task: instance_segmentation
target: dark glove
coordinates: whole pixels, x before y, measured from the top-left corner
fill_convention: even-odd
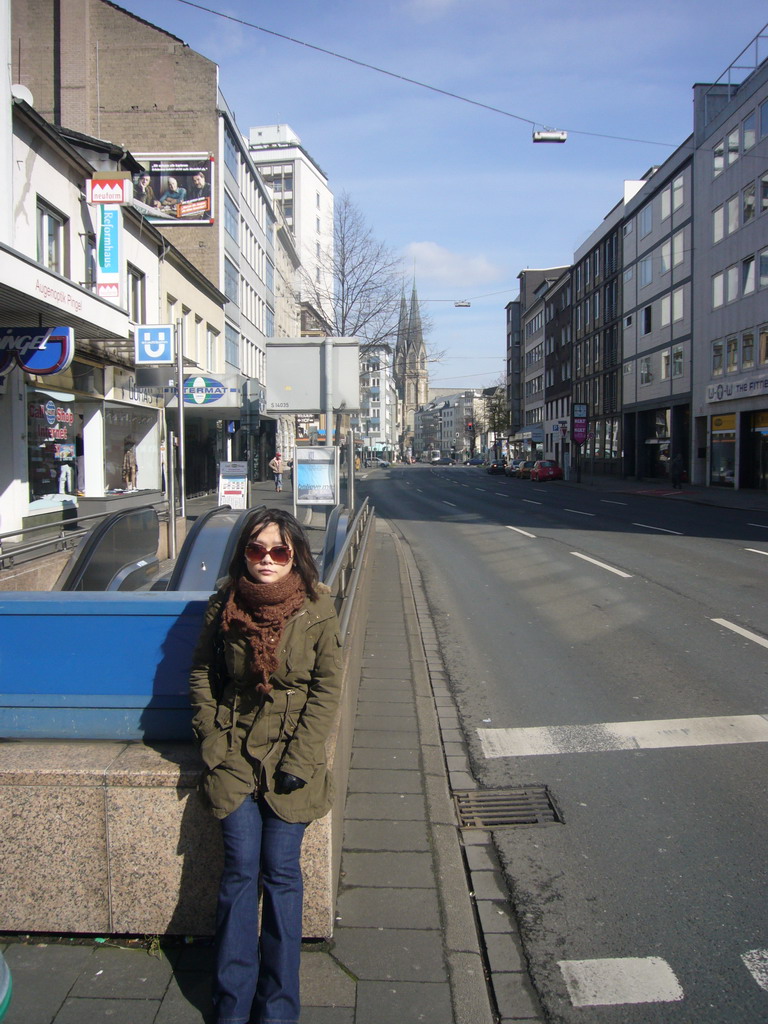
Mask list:
[[[277,792],[283,794],[288,794],[303,787],[306,784],[304,780],[282,770],[278,770],[275,774],[275,783]]]

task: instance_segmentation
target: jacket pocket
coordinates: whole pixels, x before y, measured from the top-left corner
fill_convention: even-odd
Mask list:
[[[216,729],[204,738],[200,746],[200,751],[202,759],[205,764],[209,769],[213,769],[222,763],[225,759],[228,749],[228,733],[220,729]]]

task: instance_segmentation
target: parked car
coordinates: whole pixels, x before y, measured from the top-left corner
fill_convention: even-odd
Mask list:
[[[435,465],[455,465],[455,460],[449,457],[442,457],[433,461],[432,464]]]
[[[535,460],[525,460],[520,462],[515,475],[520,479],[530,479],[530,474],[535,464]]]
[[[505,467],[504,471],[507,476],[511,477],[516,476],[517,470],[519,466],[523,460],[519,458],[512,458]]]
[[[505,460],[501,458],[499,459],[492,459],[487,466],[487,472],[490,474],[504,474]]]
[[[555,460],[538,460],[534,464],[530,471],[530,480],[541,482],[548,480],[563,480],[563,470]]]
[[[386,460],[382,459],[377,459],[377,468],[390,468],[390,462]]]

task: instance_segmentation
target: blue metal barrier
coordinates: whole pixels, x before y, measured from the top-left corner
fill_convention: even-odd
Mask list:
[[[198,592],[148,593],[90,592],[58,593],[20,592],[4,594],[0,600],[0,669],[4,692],[0,694],[0,737],[20,739],[47,738],[126,740],[187,740],[192,738],[188,692],[189,667],[209,594]]]

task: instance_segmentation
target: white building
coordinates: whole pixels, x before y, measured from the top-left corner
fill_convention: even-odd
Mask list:
[[[334,292],[333,258],[334,244],[334,200],[326,175],[301,144],[301,139],[287,124],[251,127],[247,141],[251,158],[266,183],[271,186],[276,204],[280,207],[286,223],[293,233],[301,266],[300,300],[305,305],[305,333],[316,333],[318,326],[309,309],[314,306],[322,316],[330,319]]]

